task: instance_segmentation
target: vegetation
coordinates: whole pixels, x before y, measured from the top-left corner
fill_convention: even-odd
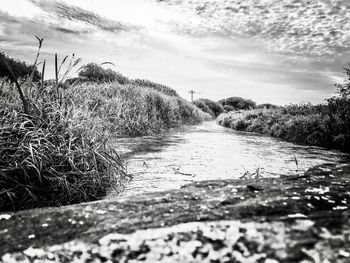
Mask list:
[[[81,91],[79,97],[75,98],[75,103],[79,105],[84,105],[84,111],[89,111],[94,119],[100,125],[102,130],[107,130],[119,136],[138,136],[161,132],[167,129],[185,124],[192,124],[199,123],[203,120],[211,117],[201,111],[193,105],[179,97],[173,97],[154,90],[150,88],[142,87],[133,84],[121,85],[117,83],[108,83],[97,85],[93,83],[86,83],[73,87],[76,92]]]
[[[273,104],[267,103],[263,103],[265,104],[260,104],[256,106],[256,108],[261,109],[265,108],[267,109],[278,108],[278,106]]]
[[[105,70],[102,66],[95,63],[90,63],[81,67],[79,74],[79,78],[71,79],[66,81],[70,83],[78,82],[80,83],[87,82],[106,83],[117,82],[120,84],[131,84],[142,87],[150,88],[163,93],[167,95],[172,96],[179,97],[178,93],[173,89],[167,86],[161,84],[155,83],[151,81],[142,79],[137,79],[133,80],[128,78],[117,72],[109,68]],[[103,63],[106,64],[112,64],[110,63]]]
[[[128,78],[119,73],[116,72],[110,69],[105,69],[101,66],[95,63],[90,63],[81,67],[80,71],[79,72],[79,77],[90,81],[102,83],[107,82],[117,82],[121,84],[125,84],[129,82]]]
[[[159,91],[165,94],[170,96],[179,97],[178,93],[173,89],[167,86],[149,81],[150,80],[136,79],[132,81],[132,83],[137,85],[143,87],[151,88],[157,91]]]
[[[209,99],[202,99],[204,98],[196,100],[193,103],[204,112],[208,113],[209,114],[213,117],[215,118],[225,111],[223,106],[219,103],[211,100]]]
[[[34,69],[34,67],[29,65],[24,62],[19,61],[9,57],[3,53],[0,53],[0,78],[10,78],[11,76],[7,66],[8,65],[16,76],[19,78],[25,78],[29,76],[33,73],[33,81],[39,81],[41,78],[40,74],[38,70]]]
[[[42,68],[42,77],[40,82],[33,82],[29,76],[24,82],[19,82],[16,74],[8,65],[10,79],[0,79],[0,211],[15,210],[51,205],[56,206],[100,199],[113,186],[120,189],[128,178],[119,156],[110,146],[110,140],[117,136],[134,136],[148,134],[186,123],[197,123],[209,117],[193,105],[178,97],[169,96],[153,89],[132,84],[121,84],[118,79],[108,83],[82,83],[69,85],[66,80],[71,70],[81,61],[73,56],[69,62],[66,57],[59,66],[56,54],[55,65],[55,81],[44,81],[45,61]],[[67,71],[61,72],[61,67],[65,62]],[[85,66],[83,76],[87,71]]]
[[[218,120],[219,124],[236,130],[261,133],[266,134],[289,141],[304,144],[334,148],[349,152],[350,150],[350,100],[349,96],[350,86],[350,70],[346,68],[346,72],[348,79],[342,84],[337,84],[339,95],[328,99],[325,104],[315,105],[308,104],[296,105],[291,105],[283,107],[267,108],[268,107],[251,110],[232,112],[221,115]]]
[[[231,111],[232,109],[235,110],[245,110],[252,109],[256,108],[256,103],[253,101],[249,99],[245,99],[240,97],[231,97],[219,101],[220,104],[225,107],[226,106],[230,106],[225,108],[227,109],[225,110]]]

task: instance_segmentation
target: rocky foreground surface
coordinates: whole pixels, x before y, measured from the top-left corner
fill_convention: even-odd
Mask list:
[[[125,199],[115,199],[58,208],[37,209],[10,214],[0,214],[0,258],[5,262],[190,262],[350,262],[350,165],[322,165],[309,170],[302,176],[261,179],[251,179],[197,182],[186,186],[182,189],[136,196]]]

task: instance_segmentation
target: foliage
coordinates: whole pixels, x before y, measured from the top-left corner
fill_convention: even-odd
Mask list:
[[[265,104],[260,104],[255,107],[259,109],[265,108],[268,109],[277,108],[279,107],[273,104],[267,103],[263,103]]]
[[[29,76],[32,72],[34,68],[34,67],[29,65],[24,62],[19,61],[9,57],[3,53],[0,53],[0,78],[11,78],[11,75],[5,63],[6,62],[7,64],[18,78],[25,78]],[[33,80],[34,82],[40,81],[41,77],[39,71],[35,69],[34,71]]]
[[[315,105],[309,103],[298,105],[290,105],[283,107],[265,107],[252,110],[232,112],[221,115],[218,120],[219,124],[238,130],[268,134],[272,136],[293,142],[339,149],[345,151],[350,152],[350,99],[349,95],[350,85],[350,69],[344,69],[347,76],[345,81],[341,84],[336,84],[339,94],[327,100],[327,103]]]
[[[213,101],[209,99],[203,99],[203,98],[199,100],[203,101],[206,104],[213,113],[213,114],[215,118],[219,116],[220,114],[224,112],[224,108],[223,107],[220,103]]]
[[[249,99],[245,99],[240,97],[229,97],[231,98],[224,99],[219,101],[220,104],[224,106],[228,105],[234,108],[234,110],[245,110],[252,109],[256,108],[256,103],[253,101]]]
[[[226,112],[234,111],[236,109],[232,106],[228,105],[224,105],[223,107]]]
[[[231,128],[242,131],[254,132],[266,134],[289,141],[304,144],[320,146],[330,148],[335,148],[348,151],[349,147],[349,111],[346,115],[343,109],[349,110],[349,101],[345,102],[341,102],[336,98],[333,102],[323,106],[301,105],[292,105],[285,107],[267,109],[267,108],[243,111],[231,112],[220,116],[218,120],[219,124]]]
[[[85,65],[80,69],[79,74],[80,77],[88,80],[101,83],[106,82],[113,82],[117,81],[118,83],[123,84],[129,83],[129,79],[121,74],[110,69],[105,69],[101,66],[95,63],[90,63]]]

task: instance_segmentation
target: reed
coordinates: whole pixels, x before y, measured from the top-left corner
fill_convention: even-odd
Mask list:
[[[77,67],[81,60],[73,55],[65,58],[60,62],[57,53],[55,57],[55,81],[44,81],[46,61],[38,63],[42,41],[41,39],[35,62],[35,69],[42,64],[40,80],[35,82],[30,75],[21,83],[13,72],[11,79],[0,79],[0,211],[16,210],[46,206],[57,206],[88,201],[97,200],[105,196],[112,186],[119,192],[130,178],[127,174],[121,158],[115,150],[118,146],[111,143],[116,136],[137,136],[161,132],[167,129],[184,124],[195,124],[211,117],[178,96],[168,95],[158,90],[159,86],[147,87],[145,83],[141,86],[136,83],[121,84],[117,81],[109,83],[67,81],[71,71]]]

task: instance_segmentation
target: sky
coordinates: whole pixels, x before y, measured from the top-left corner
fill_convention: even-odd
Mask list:
[[[217,100],[233,96],[239,96],[252,99],[259,103],[272,103],[280,105],[305,102],[320,103],[335,93],[334,83],[342,82],[345,76],[342,72],[350,61],[350,1],[336,0],[173,0],[1,0],[0,13],[0,51],[29,63],[34,63],[37,47],[36,36],[44,39],[40,60],[47,60],[47,77],[53,77],[53,65],[55,52],[61,59],[73,53],[81,58],[83,64],[91,62],[103,63],[107,61],[116,64],[109,67],[131,78],[142,78],[167,85],[177,90],[182,97],[190,99],[189,90],[196,91],[195,98],[203,97]]]

